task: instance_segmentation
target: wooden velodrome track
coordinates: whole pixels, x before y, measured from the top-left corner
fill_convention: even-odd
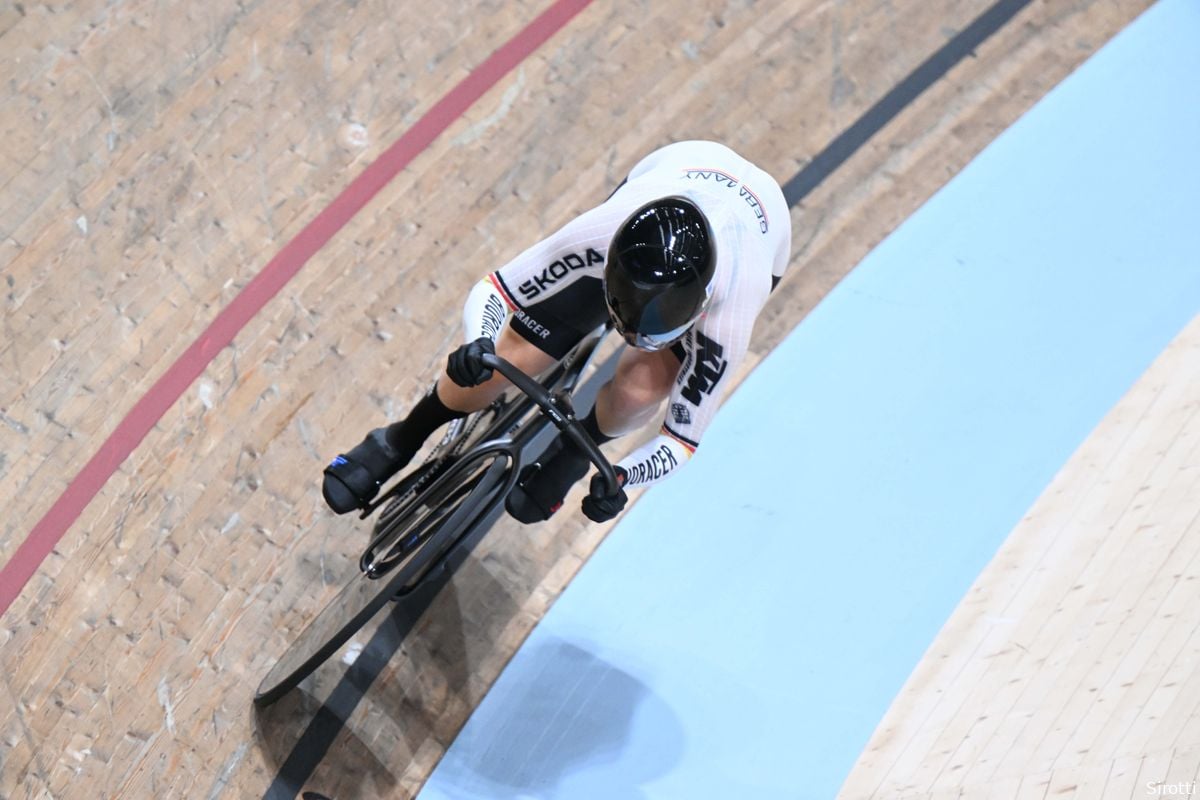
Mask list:
[[[322,717],[318,710],[345,667],[329,664],[311,687],[256,715],[249,699],[272,659],[336,589],[364,533],[325,511],[318,492],[322,463],[419,397],[458,334],[460,301],[478,276],[604,196],[641,154],[674,139],[723,140],[785,181],[991,4],[985,1],[911,3],[773,0],[757,3],[589,3],[455,120],[343,227],[262,307],[156,421],[127,459],[91,468],[106,479],[24,584],[4,572],[11,601],[0,622],[0,797],[252,797],[269,791]],[[4,282],[0,358],[0,563],[11,565],[30,533],[125,420],[146,410],[137,404],[263,267],[310,224],[371,163],[500,46],[526,28],[549,4],[441,3],[435,15],[419,3],[245,2],[177,3],[127,1],[0,7],[0,73],[5,111],[0,159],[0,271]],[[995,136],[1142,10],[1146,2],[1032,2],[864,143],[793,210],[794,264],[759,323],[750,364],[762,358],[856,262]],[[553,524],[525,529],[502,522],[425,614],[401,651],[298,779],[334,798],[411,796],[515,649],[605,533],[565,514]],[[860,760],[845,792],[882,798],[935,790],[951,752],[978,775],[1020,781],[1049,770],[1046,753],[1004,751],[1004,770],[966,747],[974,707],[954,702],[929,711],[913,690],[954,664],[949,691],[1001,703],[978,659],[982,595],[1025,604],[1038,631],[1071,579],[1038,567],[1045,592],[1016,591],[1012,576],[1036,563],[1065,571],[1079,566],[1028,533],[1042,514],[1067,525],[1080,504],[1060,500],[1098,480],[1104,456],[1080,453],[956,615]],[[1141,385],[1086,448],[1124,448],[1128,425],[1152,425]],[[1097,730],[1123,771],[1141,757],[1170,758],[1171,741],[1146,732],[1132,752],[1116,731]],[[1136,624],[1155,597],[1130,588],[1126,624]],[[1195,326],[1165,359],[1197,359]],[[1011,653],[1015,668],[1036,672],[1045,664],[1034,651]],[[1177,513],[1188,492],[1163,488],[1163,514]],[[1046,708],[1054,718],[1088,711],[1079,701]],[[1158,367],[1153,392],[1187,369]],[[365,142],[348,137],[350,123],[363,125]]]

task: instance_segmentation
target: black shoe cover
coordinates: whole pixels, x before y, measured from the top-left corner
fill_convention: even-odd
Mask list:
[[[561,436],[554,440],[537,462],[524,468],[516,485],[506,500],[506,509],[512,517],[525,524],[548,520],[561,506],[566,495],[572,486],[587,474],[590,464],[587,458],[572,446],[565,446]]]
[[[325,469],[322,490],[325,501],[334,512],[342,514],[364,507],[375,497],[380,487],[409,461],[413,454],[399,452],[387,442],[384,428],[378,428],[370,432],[365,439],[346,454],[337,456]]]

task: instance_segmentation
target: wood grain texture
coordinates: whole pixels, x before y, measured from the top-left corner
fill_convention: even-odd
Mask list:
[[[987,5],[983,0],[923,3],[705,0],[699,3],[594,3],[469,111],[347,225],[211,364],[95,498],[0,622],[0,795],[8,797],[235,797],[261,795],[343,667],[329,664],[310,687],[259,717],[249,707],[253,689],[273,658],[335,590],[366,534],[323,510],[318,473],[327,458],[410,406],[458,337],[461,300],[477,277],[605,196],[641,155],[674,139],[722,140],[784,180]],[[545,7],[545,3],[445,3],[436,14],[408,1],[95,1],[0,8],[0,72],[5,109],[0,164],[0,287],[0,558],[5,560],[137,399],[269,258],[446,91]],[[1145,2],[1036,2],[915,102],[794,211],[794,264],[760,320],[747,368],[758,362],[859,259],[1011,122],[1140,11]],[[330,797],[404,797],[416,790],[507,660],[603,537],[606,529],[566,514],[542,527],[499,526],[432,607],[350,719],[309,784]],[[360,148],[338,142],[347,123],[364,125],[368,143]]]
[[[1200,581],[1200,321],[1198,317],[1183,331],[1067,463],[973,585],[891,707],[843,788],[842,798],[932,798],[944,791],[963,797],[1003,796],[996,787],[1007,781],[1042,786],[1040,797],[1149,797],[1148,783],[1161,782],[1174,786],[1195,782],[1200,765],[1200,609],[1195,602]]]

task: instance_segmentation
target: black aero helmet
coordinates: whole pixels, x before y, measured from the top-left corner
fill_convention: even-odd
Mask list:
[[[650,202],[637,210],[619,227],[609,247],[603,280],[606,303],[615,328],[633,346],[648,350],[661,349],[682,336],[704,311],[709,301],[716,262],[715,241],[707,219],[695,204],[681,197],[669,197]]]

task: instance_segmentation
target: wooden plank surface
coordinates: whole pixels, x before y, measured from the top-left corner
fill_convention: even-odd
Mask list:
[[[364,533],[325,512],[318,493],[321,464],[418,398],[456,338],[462,297],[477,277],[604,196],[642,154],[673,139],[710,138],[726,142],[784,180],[987,5],[981,0],[900,6],[875,0],[593,4],[484,97],[346,226],[210,365],[89,505],[0,622],[0,796],[22,797],[251,796],[263,792],[311,720],[318,701],[298,693],[268,715],[253,714],[249,697],[273,657],[334,591]],[[458,80],[545,8],[545,3],[448,3],[436,14],[400,0],[172,3],[95,1],[0,8],[0,71],[5,109],[0,164],[0,503],[0,558],[4,561],[135,402],[274,253]],[[1055,2],[1034,3],[885,128],[793,212],[794,264],[758,326],[749,366],[760,360],[863,255],[1013,120],[1146,6],[1143,2]],[[511,654],[605,534],[565,514],[553,523],[528,529],[502,523],[430,611],[346,724],[309,783],[331,797],[408,796],[421,782]],[[336,663],[317,675],[316,699],[342,675]],[[363,147],[344,135],[352,122],[366,129]],[[1174,743],[1150,737],[1145,744],[1166,753]],[[1161,585],[1122,600],[1157,598]]]
[[[842,798],[935,797],[939,791],[961,790],[970,797],[1004,780],[1045,776],[1045,797],[1143,797],[1154,781],[1176,786],[1193,782],[1200,766],[1200,609],[1195,601],[1200,572],[1200,321],[1198,317],[1183,331],[1070,460],[1011,535],[943,629],[878,728],[843,788]]]

